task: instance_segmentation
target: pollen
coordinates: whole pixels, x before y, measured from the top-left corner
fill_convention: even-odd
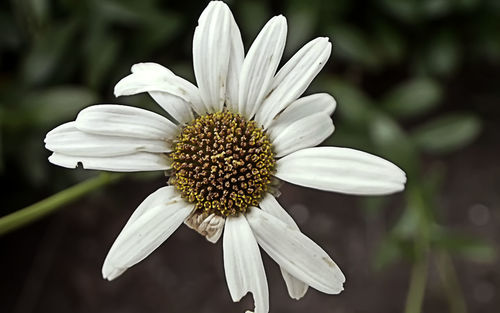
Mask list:
[[[171,178],[170,183],[177,187],[183,198],[190,202],[195,204],[195,208],[201,213],[213,213],[224,216],[231,216],[246,212],[248,207],[258,205],[271,182],[271,177],[275,168],[275,162],[271,144],[266,132],[253,121],[249,121],[240,115],[225,111],[200,116],[182,128],[181,133],[174,142],[173,151],[171,155],[173,172]]]

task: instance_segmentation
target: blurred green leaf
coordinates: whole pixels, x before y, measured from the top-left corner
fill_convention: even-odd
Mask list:
[[[402,21],[412,23],[418,20],[420,16],[420,12],[418,4],[418,1],[412,0],[396,0],[398,1],[390,0],[381,0],[377,2],[382,5],[382,7],[386,9],[388,13],[389,13],[398,18]]]
[[[373,104],[370,98],[358,87],[345,80],[333,78],[322,81],[321,86],[333,95],[337,102],[337,113],[349,124],[360,127],[366,127],[373,109]]]
[[[421,187],[424,193],[431,199],[438,199],[442,191],[442,188],[446,178],[446,172],[447,168],[445,163],[441,161],[431,163],[429,167],[426,167],[425,172],[421,174],[425,177],[425,180],[421,182]]]
[[[264,1],[242,1],[239,5],[240,10],[235,12],[239,14],[240,19],[238,21],[240,28],[243,33],[243,37],[248,39],[251,42],[255,38],[262,27],[266,22],[269,17],[271,16],[271,12],[269,8],[269,3]]]
[[[48,20],[49,16],[50,9],[50,5],[48,0],[25,0],[26,3],[32,13],[33,16],[36,20],[38,25],[40,25],[44,23]]]
[[[448,13],[452,10],[454,2],[455,1],[449,0],[420,0],[420,2],[422,9],[423,13],[428,17],[439,17],[444,15]]]
[[[388,159],[404,169],[410,177],[417,172],[419,165],[419,161],[418,154],[411,139],[407,135],[391,118],[382,114],[374,114],[370,120],[370,127],[369,134],[375,145],[377,154],[378,154]]]
[[[335,132],[322,144],[329,145],[345,147],[357,149],[362,150],[370,150],[371,144],[369,138],[366,134],[366,130],[352,127],[349,123],[344,123],[340,122],[335,124],[336,126]],[[333,119],[335,120],[335,116]]]
[[[472,48],[474,52],[474,56],[481,60],[485,57],[496,62],[500,62],[500,40],[498,40],[498,30],[500,27],[500,22],[498,17],[487,16],[477,21],[475,26],[474,33],[477,34],[474,38],[475,41],[472,44]]]
[[[25,58],[22,71],[24,79],[29,84],[38,84],[48,80],[50,76],[59,70],[63,70],[68,68],[68,63],[61,63],[63,56],[71,48],[70,41],[75,38],[77,27],[77,20],[70,23],[64,23],[64,25],[55,25],[51,30],[46,32],[35,41],[34,45]]]
[[[79,111],[85,107],[95,103],[97,100],[97,95],[92,91],[83,87],[63,86],[59,86],[41,91],[34,91],[25,95],[20,105],[25,109],[21,112],[11,111],[6,112],[5,124],[9,127],[13,128],[34,127],[39,127],[46,128],[53,127],[59,123],[74,119]]]
[[[390,235],[383,239],[380,243],[373,259],[373,265],[376,270],[379,270],[392,264],[403,259],[413,261],[418,256],[415,254],[414,243],[413,241],[406,238],[402,238],[394,235]]]
[[[380,65],[381,63],[380,57],[376,54],[377,50],[372,47],[370,42],[363,32],[351,25],[340,25],[331,28],[330,32],[333,42],[333,46],[339,56],[351,62],[360,64],[370,68],[374,68]]]
[[[392,231],[393,235],[398,238],[405,239],[409,239],[413,238],[418,232],[420,224],[420,217],[419,210],[414,209],[410,207],[407,207],[402,214],[395,225]]]
[[[48,172],[49,168],[47,158],[47,152],[44,148],[43,138],[44,134],[39,133],[37,134],[22,136],[24,137],[21,143],[19,143],[18,149],[24,152],[17,160],[19,168],[21,169],[22,173],[30,182],[34,186],[39,188],[48,182],[49,177]],[[29,164],[29,166],[22,166],[25,164]]]
[[[448,251],[452,253],[459,254],[469,259],[480,262],[491,262],[495,260],[496,256],[496,252],[493,246],[481,239],[450,231],[443,228],[437,228],[433,235],[433,244],[440,248]]]
[[[295,53],[303,45],[311,39],[316,22],[314,17],[317,16],[316,7],[312,6],[313,3],[309,3],[305,6],[303,2],[302,5],[294,6],[291,7],[286,14],[289,26],[287,42],[285,49],[285,54],[289,56]]]
[[[138,36],[139,42],[139,51],[143,54],[148,51],[152,51],[157,48],[161,47],[172,40],[176,35],[182,23],[182,18],[176,14],[165,12],[158,14],[159,10],[152,8],[150,13],[144,14],[144,27],[142,31],[142,36]]]
[[[380,243],[373,259],[373,265],[376,270],[380,270],[398,261],[402,258],[402,254],[401,247],[395,239],[391,238],[384,238]]]
[[[86,57],[86,77],[89,85],[95,88],[100,87],[106,76],[115,63],[120,51],[120,38],[116,38],[110,39],[110,37],[101,27],[96,27],[90,35],[90,37],[87,42]]]
[[[109,20],[118,21],[125,23],[133,23],[138,21],[141,17],[141,11],[136,7],[148,2],[138,1],[135,3],[127,1],[115,1],[109,0],[107,1],[93,1],[94,6],[96,13],[101,14],[105,18]]]
[[[428,78],[415,78],[397,86],[386,95],[384,97],[381,102],[384,109],[394,116],[404,118],[417,116],[433,109],[441,101],[442,95],[442,90],[438,83]]]
[[[431,153],[450,153],[466,146],[474,140],[479,134],[481,130],[481,120],[474,115],[465,113],[460,114],[456,113],[437,118],[419,127],[413,131],[412,137],[416,144],[422,149]]]
[[[366,196],[361,198],[360,200],[362,204],[362,207],[366,214],[365,215],[369,220],[374,218],[380,215],[381,211],[387,206],[388,202],[388,197],[368,196]]]
[[[77,113],[83,108],[95,103],[97,100],[97,95],[92,91],[83,87],[62,86],[46,90],[35,96],[33,99],[35,122],[42,126],[49,126],[55,123],[75,118]]]
[[[484,1],[480,0],[458,0],[458,6],[460,9],[469,10],[476,8],[476,7]]]
[[[12,49],[21,44],[21,37],[18,29],[15,24],[15,22],[12,16],[3,12],[0,12],[0,52],[4,49]],[[1,52],[0,56],[1,57]]]
[[[447,75],[452,73],[459,66],[461,51],[453,32],[451,31],[443,31],[436,36],[430,43],[425,54],[426,62],[429,72],[440,75]]]
[[[373,44],[379,52],[380,55],[383,56],[385,62],[389,64],[393,64],[398,62],[402,60],[406,52],[406,44],[400,34],[398,29],[393,27],[389,24],[379,22],[375,24],[373,38],[372,40]]]

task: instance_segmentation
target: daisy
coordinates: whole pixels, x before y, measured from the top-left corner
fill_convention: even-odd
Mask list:
[[[332,50],[328,38],[316,38],[308,43],[277,71],[286,41],[287,25],[284,16],[276,16],[267,22],[245,55],[240,32],[229,8],[223,2],[212,1],[200,16],[193,40],[193,65],[198,87],[161,66],[150,62],[132,65],[131,74],[119,81],[115,88],[115,96],[130,95],[147,92],[175,121],[149,111],[127,106],[106,104],[87,107],[78,114],[76,120],[62,125],[49,132],[45,138],[46,148],[54,152],[48,160],[58,166],[122,172],[145,171],[165,171],[170,178],[167,186],[160,188],[145,199],[134,212],[113,244],[104,262],[102,272],[104,279],[113,280],[154,251],[183,223],[194,229],[214,243],[223,235],[223,255],[226,280],[233,301],[238,301],[249,292],[253,293],[256,313],[269,312],[268,286],[259,246],[279,264],[290,296],[296,299],[303,297],[309,286],[327,294],[339,294],[343,289],[344,275],[327,253],[299,230],[298,226],[276,199],[280,181],[321,190],[361,195],[379,195],[402,191],[406,180],[405,173],[395,165],[379,157],[353,149],[334,147],[315,147],[334,132],[331,116],[337,103],[330,95],[322,93],[300,97],[327,61]]]

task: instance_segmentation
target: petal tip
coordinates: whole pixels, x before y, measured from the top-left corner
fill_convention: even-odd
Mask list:
[[[123,83],[122,83],[123,81],[126,77],[122,79],[115,85],[113,92],[113,93],[115,97],[119,97],[125,95],[124,92]]]
[[[285,27],[287,23],[287,20],[285,16],[281,14],[279,15],[278,15],[272,18],[273,22],[283,24]]]
[[[125,272],[125,269],[110,267],[105,265],[103,265],[102,273],[103,279],[107,280],[108,281],[112,281],[118,277]]]

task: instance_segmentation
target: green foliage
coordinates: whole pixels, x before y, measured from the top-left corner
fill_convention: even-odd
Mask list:
[[[358,63],[369,68],[373,68],[380,65],[380,61],[379,57],[375,52],[370,43],[366,35],[353,25],[338,25],[333,27],[329,33],[332,35],[334,45],[337,49],[337,53],[340,57],[350,61]]]
[[[423,124],[413,131],[412,136],[416,144],[424,151],[434,153],[448,153],[453,152],[470,144],[479,134],[481,130],[481,122],[479,118],[472,114],[461,113],[463,114],[455,113],[457,114],[450,114],[436,118]]]
[[[437,248],[451,252],[451,253],[460,255],[468,259],[478,262],[491,262],[495,260],[496,252],[491,244],[482,239],[444,229],[441,227],[436,227],[436,231],[434,233],[432,243],[437,246]]]
[[[330,92],[335,98],[337,102],[337,112],[345,122],[353,126],[361,127],[365,127],[368,123],[373,106],[371,99],[358,87],[348,81],[337,78],[332,78],[322,82],[326,90]]]
[[[370,129],[369,134],[376,150],[382,156],[392,161],[402,167],[411,178],[418,170],[419,168],[419,162],[417,150],[408,136],[401,128],[399,125],[387,116],[382,114],[376,114],[370,120]]]
[[[403,118],[414,117],[426,113],[436,107],[442,98],[442,93],[441,86],[434,80],[427,78],[415,78],[400,84],[390,91],[382,100],[381,104],[384,109],[394,116]]]

